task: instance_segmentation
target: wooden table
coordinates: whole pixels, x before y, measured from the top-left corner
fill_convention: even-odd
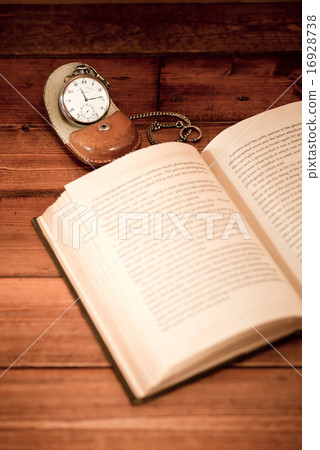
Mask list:
[[[1,336],[0,363],[2,372],[32,344],[73,301],[72,297],[31,226],[30,219],[42,213],[62,191],[65,184],[88,172],[87,168],[68,153],[51,128],[40,115],[47,117],[42,98],[42,91],[46,78],[54,68],[67,61],[81,60],[93,65],[110,80],[112,97],[121,110],[128,114],[156,110],[178,111],[186,115],[203,130],[204,136],[198,147],[202,148],[219,132],[230,124],[264,110],[283,93],[300,70],[301,5],[297,3],[124,5],[47,5],[1,6],[1,72],[14,88],[2,78],[0,107],[1,177],[1,194],[0,332]],[[294,450],[300,448],[301,378],[270,348],[137,408],[130,404],[78,307],[74,305],[0,380],[0,448],[4,450],[17,449],[171,449],[264,450],[268,449]],[[276,346],[298,369],[301,365],[301,343],[298,336]],[[299,90],[292,88],[276,103],[280,105],[301,99]],[[175,139],[175,129],[158,135],[163,139]],[[34,110],[14,89],[18,90],[38,111]],[[140,122],[139,127],[143,131],[146,125]]]

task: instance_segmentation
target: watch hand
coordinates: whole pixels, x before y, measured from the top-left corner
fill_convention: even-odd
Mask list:
[[[100,96],[96,97],[87,99],[89,101],[90,100],[102,98],[102,96]]]
[[[88,99],[87,99],[85,94],[81,87],[80,88],[80,89],[84,97],[85,101],[88,101]]]

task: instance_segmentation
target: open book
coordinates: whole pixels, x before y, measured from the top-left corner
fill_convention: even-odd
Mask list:
[[[65,190],[52,206],[33,222],[42,239],[59,266],[98,332],[131,396],[137,401],[148,397],[233,358],[249,352],[300,329],[301,323],[301,103],[297,102],[277,108],[245,120],[229,128],[213,139],[200,155],[192,145],[174,142],[156,145],[133,152],[66,185]]]

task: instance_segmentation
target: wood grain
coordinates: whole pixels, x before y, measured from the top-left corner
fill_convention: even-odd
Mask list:
[[[31,223],[31,218],[42,214],[48,206],[53,203],[55,197],[44,195],[40,197],[24,197],[2,198],[0,212],[0,276],[58,276],[58,273],[52,261],[47,252],[41,243]]]
[[[52,324],[62,313],[74,303],[74,299],[70,293],[64,281],[60,278],[35,279],[31,278],[0,279],[3,294],[0,304],[1,317],[0,328],[2,346],[0,350],[0,365],[3,369],[8,366]],[[106,367],[110,366],[96,339],[86,321],[83,317],[78,306],[75,304],[36,344],[17,364],[17,366],[54,367]],[[11,333],[14,328],[15,334]]]
[[[280,106],[295,101],[301,100],[301,95],[293,86],[286,92],[292,83],[292,79],[299,76],[300,66],[300,58],[298,54],[284,56],[280,55],[246,55],[234,57],[228,56],[197,56],[168,57],[163,60],[161,70],[159,108],[178,108],[183,114],[190,115],[193,120],[200,121],[237,121],[247,118],[264,111],[272,106]]]
[[[1,336],[0,361],[0,366],[4,369],[8,366],[52,324],[74,301],[64,281],[60,278],[1,278],[0,283],[0,290],[2,294],[0,301],[0,332]],[[109,364],[96,339],[86,321],[83,317],[78,306],[75,304],[18,362],[17,367],[108,367]],[[265,350],[234,364],[243,367],[290,367],[274,350],[266,348]],[[301,367],[301,339],[297,337],[277,344],[276,348],[296,367]],[[15,330],[14,335],[11,330]]]
[[[160,4],[179,3],[177,4],[186,3],[250,3],[261,3],[276,2],[283,3],[288,2],[292,0],[266,0],[237,0],[236,2],[233,0],[153,0],[152,3],[155,4],[162,3]],[[17,4],[77,4],[87,4],[87,0],[15,0],[14,3]],[[148,0],[95,0],[95,4],[139,4],[150,3]],[[0,0],[0,5],[11,4],[10,0]],[[295,2],[300,2],[300,0],[293,0]]]
[[[28,427],[13,428],[9,426],[1,433],[2,439],[0,450],[15,450],[24,444],[24,450],[44,449],[49,450],[57,450],[73,448],[79,450],[105,450],[107,444],[109,450],[161,450],[165,449],[172,450],[257,450],[268,450],[272,449],[289,450],[301,450],[301,433],[300,420],[291,416],[282,417],[275,419],[267,417],[263,418],[258,418],[254,415],[242,417],[227,415],[220,418],[183,416],[178,422],[184,424],[177,430],[170,430],[177,422],[168,417],[167,420],[152,420],[147,418],[120,420],[127,428],[119,430],[116,426],[112,430],[112,425],[115,421],[110,421],[110,425],[101,429],[107,421],[102,421],[103,425],[99,425],[99,420],[94,421],[90,428],[81,422],[76,428],[72,422],[63,428],[56,426],[48,426],[47,422],[42,423],[29,423]],[[197,429],[196,424],[200,421],[207,424],[207,430]],[[152,430],[141,429],[141,423],[152,424]],[[19,427],[22,422],[18,422]]]
[[[299,449],[301,445],[300,430],[300,412],[301,378],[289,369],[241,369],[231,368],[215,373],[146,404],[135,407],[130,405],[118,381],[110,369],[10,370],[1,381],[0,394],[2,399],[0,411],[1,449],[12,448],[23,440],[23,449],[40,448],[68,448],[71,441],[73,448],[88,449],[101,448],[108,443],[108,448],[153,449],[205,449],[256,449],[258,444],[261,449],[279,448],[290,450]]]
[[[77,57],[69,55],[68,59],[43,59],[39,58],[27,59],[4,59],[0,60],[2,74],[8,82],[0,78],[1,93],[0,104],[0,124],[45,124],[48,118],[43,99],[43,89],[48,76],[61,65],[71,61],[82,61]],[[107,57],[105,58],[85,58],[85,62],[96,68],[110,83],[110,93],[118,108],[126,114],[131,114],[157,109],[158,93],[159,59],[155,58],[146,58],[142,57],[132,58],[121,58]],[[19,92],[26,100],[17,93]],[[36,110],[32,109],[31,104]]]
[[[275,54],[266,56],[261,54],[234,56],[230,55],[200,56],[193,55],[176,57],[150,58],[119,58],[109,57],[102,59],[84,59],[87,63],[91,64],[110,81],[112,97],[120,109],[128,115],[160,109],[180,112],[186,115],[193,121],[238,121],[263,111],[269,107],[291,84],[294,78],[300,74],[300,52],[287,55]],[[48,118],[43,101],[42,94],[46,79],[53,70],[69,60],[63,59],[1,59],[2,74],[36,109],[38,113],[1,78],[0,82],[2,94],[0,100],[0,124],[45,124]],[[300,93],[293,87],[276,103],[276,106],[302,99]]]
[[[118,107],[127,114],[163,109],[185,113],[195,124],[200,125],[205,137],[195,146],[200,150],[217,134],[232,123],[265,110],[301,72],[301,3],[191,4],[143,4],[31,5],[0,5],[1,73],[13,87],[0,78],[0,198],[0,374],[60,316],[74,301],[31,225],[30,219],[43,213],[61,192],[65,184],[86,173],[90,170],[70,154],[48,124],[42,97],[43,86],[51,71],[65,62],[82,60],[96,67],[111,83],[111,95]],[[66,450],[71,448],[79,450],[208,450],[296,450],[301,448],[301,378],[271,349],[266,349],[144,405],[133,408],[79,309],[75,304],[0,380],[0,450]],[[277,349],[300,370],[301,364],[301,338],[295,337],[276,345]],[[299,92],[292,87],[279,101],[278,105],[301,99]],[[175,140],[176,130],[163,130],[153,137],[160,140]],[[143,132],[143,146],[147,144],[144,132],[147,122],[139,121],[136,126]],[[14,86],[38,110],[41,116],[15,91]]]
[[[31,369],[11,369],[1,378],[0,391],[2,400],[0,410],[0,427],[4,429],[3,420],[43,420],[54,421],[75,420],[94,420],[98,418],[122,418],[124,421],[129,414],[138,417],[164,417],[171,415],[173,419],[177,417],[208,415],[218,418],[231,412],[233,416],[245,415],[268,416],[277,419],[282,415],[293,417],[300,414],[301,377],[291,369],[277,368],[263,368],[254,370],[246,368],[226,368],[198,379],[196,383],[190,383],[177,389],[146,404],[133,407],[113,371],[107,368],[69,369]],[[196,428],[205,430],[206,426],[199,421]],[[141,429],[148,428],[148,424],[140,423]],[[126,428],[125,424],[118,423],[117,428]],[[61,409],[61,398],[64,398],[64,405]],[[33,385],[33,391],[27,388]],[[287,394],[292,389],[291,395]]]
[[[1,6],[1,14],[3,22],[0,40],[6,43],[1,49],[1,55],[56,56],[77,54],[86,55],[111,55],[120,54],[141,55],[192,53],[236,53],[250,53],[280,51],[287,52],[301,50],[301,5],[297,3],[276,4],[272,3],[258,5],[254,4],[216,4],[168,4],[163,7],[151,4],[137,5],[76,5],[61,5],[57,8],[53,8],[49,5],[37,5]]]
[[[52,194],[58,195],[62,192],[65,185],[92,170],[91,167],[79,161],[63,144],[50,126],[29,125],[28,127],[12,125],[14,126],[0,126],[0,139],[5,142],[0,151],[0,170],[1,180],[0,191],[3,196],[28,196],[33,195],[37,196]],[[201,127],[203,138],[195,145],[199,150],[203,149],[217,134],[230,125],[226,123],[201,124],[196,122],[195,124]],[[154,139],[165,142],[179,138],[179,129],[164,129],[153,133]],[[147,126],[155,119],[150,119],[148,123],[137,121],[135,123],[142,136],[142,147],[150,145],[146,136]],[[164,122],[171,121],[167,118],[163,118]]]

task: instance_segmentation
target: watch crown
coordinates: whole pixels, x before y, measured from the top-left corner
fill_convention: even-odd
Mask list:
[[[105,80],[93,67],[88,65],[84,63],[82,63],[75,67],[75,68],[72,73],[72,76],[80,75],[84,75],[86,74],[90,75],[90,72],[92,72],[96,78],[97,78],[104,83],[107,88],[108,92],[110,88],[110,83]],[[72,77],[70,76],[71,77],[66,77],[68,78]]]

